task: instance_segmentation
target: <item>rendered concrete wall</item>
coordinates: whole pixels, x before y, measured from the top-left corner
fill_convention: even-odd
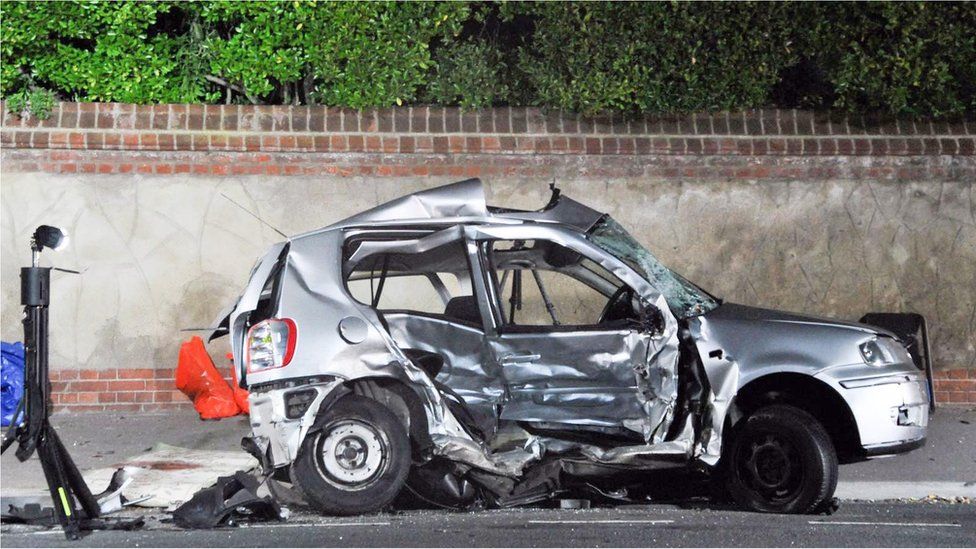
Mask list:
[[[179,329],[206,325],[239,291],[255,258],[279,236],[219,196],[222,191],[247,205],[290,234],[318,227],[394,197],[425,187],[473,176],[488,182],[495,203],[521,208],[540,206],[548,199],[547,184],[556,180],[566,192],[616,216],[663,259],[685,275],[731,301],[855,319],[868,311],[918,311],[930,319],[936,365],[935,390],[940,403],[976,404],[976,246],[973,189],[976,178],[976,121],[971,116],[950,120],[772,109],[666,115],[589,117],[528,107],[503,107],[474,111],[419,105],[355,111],[325,106],[56,103],[47,119],[9,112],[0,100],[0,240],[2,244],[2,337],[20,339],[17,268],[26,263],[29,232],[40,222],[64,225],[76,236],[72,249],[44,257],[67,267],[89,268],[82,276],[54,274],[52,401],[75,410],[148,411],[188,404],[173,385],[179,342],[193,334]],[[223,340],[210,349],[218,367],[226,373]]]
[[[53,369],[174,368],[180,342],[191,335],[180,329],[207,326],[242,288],[254,260],[280,236],[220,196],[225,193],[289,235],[317,228],[402,194],[448,182],[456,177],[386,178],[333,177],[69,175],[4,172],[0,184],[2,257],[2,338],[7,341],[21,339],[18,269],[29,262],[29,233],[41,222],[66,228],[72,236],[70,247],[62,252],[45,252],[44,263],[85,271],[81,276],[54,273],[51,324]],[[564,193],[614,216],[668,265],[722,298],[740,303],[853,319],[868,311],[915,311],[929,318],[936,368],[976,368],[976,185],[971,181],[917,183],[867,180],[781,181],[683,181],[647,177],[606,179],[579,177],[558,182]],[[492,204],[524,208],[540,207],[547,201],[549,178],[486,178]],[[223,342],[211,354],[222,356]]]

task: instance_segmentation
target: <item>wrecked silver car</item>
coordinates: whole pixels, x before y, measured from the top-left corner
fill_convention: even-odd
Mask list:
[[[212,337],[229,334],[241,386],[249,390],[252,436],[247,444],[269,470],[290,478],[314,507],[330,515],[379,511],[404,490],[426,501],[449,507],[522,504],[549,499],[574,483],[605,493],[639,482],[641,472],[692,468],[711,473],[739,505],[757,511],[807,513],[828,504],[837,483],[838,463],[907,451],[924,443],[929,410],[926,376],[898,336],[877,327],[724,303],[664,266],[611,218],[554,191],[549,205],[535,212],[488,207],[480,180],[473,179],[406,196],[329,226],[274,245],[257,263],[240,298],[219,322]]]

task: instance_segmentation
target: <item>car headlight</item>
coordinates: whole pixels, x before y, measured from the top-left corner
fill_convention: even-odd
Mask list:
[[[888,338],[875,338],[861,343],[859,347],[861,355],[865,363],[872,366],[883,366],[910,359],[907,355],[907,351],[895,340]]]
[[[248,331],[247,344],[247,369],[249,373],[262,371],[286,366],[292,359],[297,341],[297,328],[295,322],[290,319],[268,319],[256,324]]]

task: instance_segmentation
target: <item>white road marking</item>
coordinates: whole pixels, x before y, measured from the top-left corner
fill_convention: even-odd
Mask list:
[[[945,498],[962,497],[976,497],[976,485],[969,486],[963,481],[840,481],[835,492],[835,496],[842,500],[861,500],[876,501],[898,499],[923,499],[932,495]]]
[[[60,529],[56,529],[58,530],[47,530],[43,531],[31,532],[32,535],[48,535],[59,534],[63,535],[63,531]]]
[[[539,524],[623,524],[670,524],[674,522],[673,520],[645,520],[637,519],[635,520],[529,520],[528,523]]]
[[[239,526],[242,528],[278,528],[301,527],[333,527],[356,526],[389,526],[391,522],[362,522],[340,523],[293,523],[273,523],[251,524],[243,524]]]
[[[816,525],[846,525],[869,526],[889,526],[912,527],[961,527],[961,524],[949,523],[910,523],[888,522],[849,521],[808,521],[809,524]]]

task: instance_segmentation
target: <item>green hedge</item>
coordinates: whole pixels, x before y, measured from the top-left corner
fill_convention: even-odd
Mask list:
[[[93,101],[324,104],[359,108],[410,103],[432,103],[473,107],[508,104],[532,105],[586,112],[683,112],[768,106],[842,109],[942,116],[976,112],[976,3],[595,3],[245,2],[108,2],[88,0],[50,3],[7,1],[0,3],[0,91],[13,108],[44,107],[46,89],[65,99]]]

